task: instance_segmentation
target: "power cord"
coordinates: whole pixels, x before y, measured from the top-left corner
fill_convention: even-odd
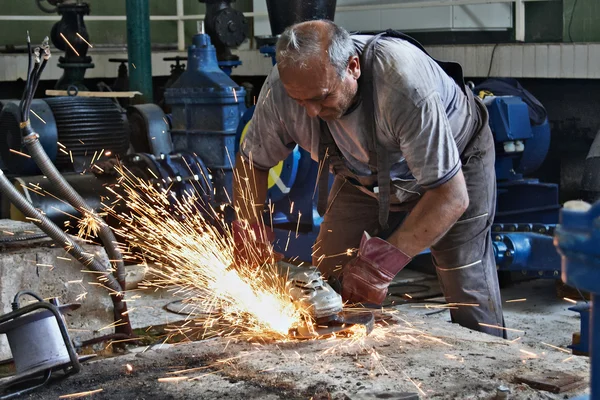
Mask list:
[[[573,44],[573,40],[571,32],[571,28],[574,17],[574,13],[578,2],[578,0],[575,0],[572,8],[569,22],[568,27],[568,33],[571,44],[572,42]]]

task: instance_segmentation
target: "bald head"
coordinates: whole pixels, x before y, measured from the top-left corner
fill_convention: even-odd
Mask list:
[[[328,20],[315,20],[299,23],[288,27],[282,34],[278,40],[276,48],[276,60],[280,69],[289,67],[305,69],[325,63],[331,64],[340,78],[344,77],[350,58],[357,54],[355,47],[348,32],[343,28]]]

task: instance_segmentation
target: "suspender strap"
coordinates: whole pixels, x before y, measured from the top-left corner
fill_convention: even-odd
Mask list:
[[[330,162],[329,145],[326,141],[325,135],[331,136],[329,129],[325,121],[319,119],[321,132],[320,136],[318,160],[319,160],[318,190],[317,211],[322,217],[325,213],[327,208],[329,172]]]
[[[376,157],[376,160],[370,160],[370,164],[377,166],[378,203],[379,203],[378,218],[381,229],[386,229],[389,215],[390,201],[390,168],[388,152],[386,148],[377,140],[377,128],[375,108],[375,99],[373,75],[373,61],[375,44],[382,34],[378,34],[371,38],[365,46],[361,56],[361,64],[363,67],[361,70],[360,86],[361,94],[365,100],[362,105],[365,121],[369,121],[369,147],[370,153]]]

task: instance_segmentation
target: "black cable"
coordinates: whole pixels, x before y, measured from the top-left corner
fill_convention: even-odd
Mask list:
[[[498,43],[496,43],[493,48],[489,65],[487,76],[487,78],[489,78],[492,70],[495,53],[497,49],[498,45]]]
[[[34,77],[34,79],[32,83],[33,85],[29,99],[29,103],[27,105],[27,111],[29,112],[31,107],[31,103],[35,95],[41,76],[42,73],[46,65],[48,60],[44,58],[41,63]]]
[[[28,295],[36,299],[41,302],[43,302],[44,301],[42,297],[31,291],[27,290],[22,290],[17,293],[14,297],[12,305],[13,312],[19,309],[20,307],[19,298],[24,295]]]
[[[575,0],[572,8],[569,22],[568,27],[568,33],[571,44],[573,41],[571,33],[571,28],[574,17],[574,13],[577,5],[578,0]]]
[[[21,117],[23,122],[25,121],[24,117],[25,111],[24,104],[25,106],[25,100],[29,91],[30,79],[31,74],[33,66],[32,57],[33,59],[31,48],[31,44],[29,32],[27,34],[27,39],[28,61],[28,67],[25,85],[20,104]]]

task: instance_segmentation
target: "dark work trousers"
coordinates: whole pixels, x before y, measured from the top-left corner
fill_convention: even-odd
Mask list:
[[[431,253],[443,294],[448,303],[470,304],[463,306],[459,305],[450,310],[452,321],[468,328],[497,336],[506,337],[506,330],[497,327],[504,327],[503,317],[496,265],[491,240],[491,226],[494,218],[496,201],[495,152],[493,137],[489,127],[487,110],[479,99],[471,99],[474,105],[475,132],[461,156],[462,168],[469,197],[469,206],[463,215],[439,241],[431,247]],[[341,176],[336,176],[328,197],[328,205],[314,249],[313,263],[318,266],[325,277],[339,277],[343,266],[353,257],[345,252],[349,249],[358,249],[363,232],[385,238],[399,226],[414,204],[406,206],[407,211],[392,211],[398,208],[392,205],[388,224],[390,228],[387,232],[379,232],[377,199],[360,190]]]

